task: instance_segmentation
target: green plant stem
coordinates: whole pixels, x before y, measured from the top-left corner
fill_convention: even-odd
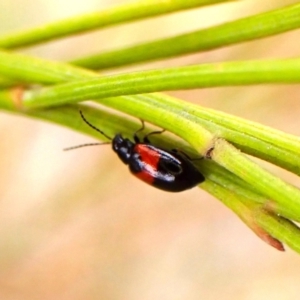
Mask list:
[[[292,222],[284,218],[280,218],[280,217],[268,214],[260,214],[256,216],[256,220],[258,225],[266,230],[269,234],[282,242],[286,244],[292,249],[300,254],[300,241],[299,228]]]
[[[283,250],[281,242],[285,242],[295,251],[299,252],[299,229],[291,222],[280,217],[275,216],[263,209],[261,205],[266,208],[268,202],[266,198],[252,191],[252,187],[228,171],[208,160],[203,160],[199,162],[201,172],[205,174],[206,181],[200,185],[205,190],[209,192],[219,199],[239,216],[258,236],[271,245],[279,250]],[[126,136],[131,137],[132,133],[141,125],[136,121],[132,122],[126,118],[101,110],[95,107],[90,107],[83,105],[69,105],[65,106],[29,111],[26,113],[30,116],[63,125],[78,131],[88,134],[97,138],[103,139],[103,137],[89,127],[83,122],[77,122],[78,110],[83,110],[88,120],[98,127],[103,129],[108,134],[112,136],[117,132],[121,132]],[[170,149],[174,147],[175,142],[172,138],[164,136],[155,136],[153,138],[156,145],[164,146]],[[3,106],[3,102],[0,102],[0,108],[19,113],[15,108],[10,108]],[[287,207],[282,207],[278,205],[279,210],[285,211]],[[182,149],[189,151],[182,143]]]
[[[64,126],[107,142],[107,139],[81,121],[78,123],[79,114],[79,110],[83,111],[87,119],[98,128],[103,129],[109,136],[113,136],[117,133],[122,133],[123,136],[132,139],[132,133],[140,128],[140,123],[137,119],[131,120],[125,117],[104,110],[94,106],[90,106],[82,104],[75,104],[36,110],[32,110],[25,112],[20,112],[13,106],[5,105],[4,101],[0,101],[0,109],[19,114],[25,114],[32,117]],[[216,164],[210,160],[201,160],[195,162],[207,179],[216,183],[237,194],[251,199],[260,204],[264,204],[268,199],[259,194],[250,186],[244,181],[230,172]],[[168,135],[156,135],[150,138],[154,144],[167,149],[180,148],[191,157],[196,157],[197,153],[181,141],[176,140]],[[147,125],[144,135],[155,130]],[[9,93],[6,98],[9,99]]]
[[[212,147],[214,147],[212,159],[247,182],[263,195],[270,199],[270,203],[277,203],[285,207],[290,213],[287,217],[293,216],[293,219],[300,220],[300,191],[264,170],[241,154],[238,150],[221,139],[216,139],[210,134],[206,134],[202,127],[194,127],[195,123],[190,118],[185,116],[185,111],[175,107],[170,107],[170,105],[161,100],[140,97],[127,96],[123,96],[121,102],[119,98],[104,98],[98,102],[112,108],[117,109],[129,114],[154,123],[176,134],[185,140],[203,155],[206,155]],[[277,211],[277,206],[273,205],[275,211]]]
[[[154,99],[148,96],[132,96],[116,98],[103,99],[99,102],[130,114],[152,122],[176,134],[185,139],[204,156],[214,145],[214,137],[210,132],[206,130],[199,124],[187,117],[185,110],[179,109],[176,105],[172,106],[168,103],[163,101],[165,99]],[[298,190],[292,188],[275,177],[262,170],[254,164],[247,161],[247,170],[249,176],[245,176],[243,156],[238,151],[234,151],[224,147],[215,147],[213,159],[251,184],[260,192],[264,195],[268,196],[273,201],[279,205],[284,204],[292,215],[294,219],[298,220],[300,215],[299,209],[300,207],[299,201],[300,197]],[[75,86],[71,83],[48,89],[54,91],[53,96],[64,99],[64,93],[56,89],[71,85],[72,95],[77,96],[83,92],[87,97],[84,84],[91,81],[84,80]],[[257,183],[257,179],[264,175],[270,183],[269,188]],[[230,151],[233,158],[227,162]],[[259,168],[262,172],[258,173],[256,168]],[[92,95],[98,98],[98,93]],[[70,93],[70,90],[66,89],[65,92]],[[94,92],[95,87],[90,85]],[[100,79],[94,79],[93,83]],[[101,89],[99,93],[104,93]],[[261,174],[258,178],[256,174]],[[276,212],[279,207],[275,207]],[[290,201],[290,207],[288,204]]]
[[[177,36],[125,48],[82,58],[72,61],[73,64],[91,69],[101,69],[117,67],[152,60],[172,57],[189,53],[205,51],[266,37],[297,29],[300,27],[300,3],[290,6],[253,16],[241,19],[216,26]]]
[[[8,52],[9,51],[0,50],[0,74],[4,77],[11,78],[11,80],[16,80],[20,83],[31,83],[48,84],[61,83],[70,81],[97,77],[97,73],[78,67],[58,62],[55,62],[26,55]]]
[[[297,158],[299,141],[291,136],[281,134],[278,139],[272,130],[262,133],[264,127],[256,125],[250,128],[252,124],[245,122],[239,127],[239,119],[220,113],[181,103],[172,98],[158,95],[123,96],[143,92],[168,89],[189,88],[238,84],[285,82],[291,83],[299,82],[300,60],[293,60],[266,62],[238,62],[171,69],[119,75],[96,78],[97,74],[64,64],[47,62],[38,59],[33,62],[30,57],[19,55],[14,55],[1,51],[0,56],[0,74],[4,75],[2,83],[8,85],[11,77],[21,83],[39,82],[44,84],[59,83],[78,80],[78,82],[51,87],[40,91],[28,91],[24,93],[22,88],[2,91],[0,95],[0,109],[16,112],[18,106],[26,109],[40,107],[40,101],[49,98],[46,104],[42,102],[41,107],[70,102],[70,90],[77,101],[93,98],[97,98],[99,103],[151,122],[172,132],[183,138],[199,153],[208,159],[199,162],[200,169],[204,173],[206,181],[200,186],[217,197],[230,208],[261,238],[279,250],[283,250],[282,241],[300,253],[300,232],[298,227],[283,216],[300,222],[300,191],[264,170],[247,158],[236,148],[220,137],[222,132],[225,137],[232,137],[236,144],[261,154],[265,153],[269,142],[271,151],[268,157],[275,159],[282,154],[286,160],[284,164],[292,163]],[[78,108],[84,109],[92,123],[99,122],[101,128],[111,127],[107,132],[111,137],[117,132],[125,131],[130,135],[137,127],[137,123],[120,117],[113,113],[103,112],[93,107],[89,108],[83,105],[69,105],[21,112],[34,117],[50,120],[95,136],[99,134],[93,131],[83,122],[75,121]],[[156,137],[160,144],[174,142],[170,138]],[[63,102],[56,102],[60,96]],[[285,142],[277,144],[280,139]],[[122,94],[122,97],[111,97]],[[242,133],[248,144],[243,140]],[[292,150],[287,147],[292,144]]]
[[[214,145],[214,148],[212,154],[212,159],[216,162],[235,174],[239,176],[244,180],[255,187],[260,192],[269,197],[270,200],[269,205],[269,209],[273,209],[276,213],[278,203],[283,207],[287,207],[291,214],[294,214],[295,220],[299,221],[300,211],[300,191],[296,188],[287,184],[277,177],[272,175],[244,156],[240,155],[238,150],[224,140],[217,140]]]
[[[220,125],[220,127],[214,127],[221,135],[235,143],[240,144],[241,140],[235,139],[236,129],[239,128],[239,131],[260,139],[269,143],[275,146],[279,144],[281,148],[294,152],[297,156],[300,151],[300,138],[293,136],[263,125],[213,110],[195,105],[189,104],[187,107],[186,104],[166,95],[153,94],[149,97],[154,97],[158,100],[168,101],[170,105],[176,105],[185,109],[185,113],[192,117],[195,115],[203,120],[203,126],[209,126],[209,124]],[[14,78],[24,82],[33,82],[41,84],[49,83],[61,83],[72,80],[83,80],[91,78],[98,78],[102,83],[102,79],[108,85],[116,79],[116,77],[100,77],[97,73],[68,65],[63,63],[53,62],[43,59],[36,58],[25,55],[17,54],[4,51],[0,51],[0,74]],[[271,75],[286,72],[292,77],[294,71],[299,73],[300,67],[300,60],[289,60],[285,61],[269,61],[245,62],[250,68],[248,76],[250,77],[254,75],[251,71],[266,73],[266,68]],[[207,80],[207,76],[213,77],[226,76],[226,73],[235,72],[243,72],[244,62],[234,62],[235,70],[230,69],[232,63],[226,64],[211,64],[203,66],[190,67],[199,71],[198,76]],[[138,82],[147,81],[147,78],[143,78],[143,72],[130,75],[136,77]],[[73,90],[73,83],[71,83],[71,88],[69,92],[69,97],[74,99]],[[127,74],[121,76],[121,81],[119,85],[126,83],[126,78]],[[151,71],[159,76],[164,70]],[[82,81],[75,83],[76,87],[81,86]],[[80,99],[90,96],[83,94]],[[93,88],[98,91],[98,85]],[[108,93],[103,96],[109,96],[112,94]],[[55,96],[59,100],[61,95]],[[211,70],[208,75],[207,69]],[[131,88],[133,93],[135,87]],[[256,144],[254,148],[259,149]],[[278,156],[284,155],[280,152]],[[183,68],[182,75],[185,75]],[[296,73],[295,81],[298,76]],[[258,77],[255,80],[259,82]],[[262,151],[266,152],[263,147]],[[220,67],[221,71],[217,71]],[[159,78],[163,79],[163,76]]]
[[[13,48],[29,46],[64,37],[110,26],[118,24],[170,13],[182,10],[190,9],[229,1],[231,0],[173,0],[169,1],[155,0],[145,0],[143,1],[137,1],[96,12],[68,19],[18,33],[10,34],[0,38],[0,47],[10,49],[8,48]]]
[[[100,128],[112,137],[117,133],[122,133],[123,136],[132,139],[132,133],[141,127],[140,121],[136,119],[132,120],[118,114],[104,110],[99,107],[82,104],[75,104],[30,111],[24,112],[18,110],[13,106],[9,106],[0,100],[0,109],[19,114],[24,114],[39,119],[61,125],[91,136],[100,140],[107,141],[105,137],[89,127],[82,120],[78,121],[80,110],[84,112],[85,117],[98,128]],[[232,173],[221,167],[210,160],[199,160],[194,162],[204,174],[206,178],[228,188],[238,194],[246,196],[256,202],[261,204],[265,203],[266,199],[253,191],[249,191],[250,186]],[[182,141],[176,140],[172,137],[163,133],[162,135],[155,135],[151,137],[151,142],[160,147],[167,149],[179,148],[192,157],[196,157],[197,153]],[[147,124],[143,132],[145,135],[156,130]],[[7,98],[10,98],[8,93]]]
[[[186,103],[174,98],[159,94],[152,94],[140,96],[136,99],[146,99],[151,102],[154,97],[158,101],[162,101],[172,107],[176,107],[183,112],[185,116],[212,132],[217,132],[219,136],[231,141],[245,152],[269,161],[298,174],[300,173],[300,163],[297,157],[300,150],[300,139],[296,137],[262,125],[216,111],[190,104],[186,105]],[[0,73],[7,76],[17,77],[19,81],[28,82],[34,81],[38,83],[59,83],[74,78],[78,79],[99,78],[98,74],[84,70],[61,63],[55,63],[45,60],[23,55],[0,51]],[[81,94],[80,84],[76,94]],[[22,99],[17,99],[16,103],[22,104]],[[53,95],[60,100],[61,94]],[[69,95],[73,95],[74,91],[72,88]],[[120,107],[123,103],[120,97]],[[134,104],[138,107],[139,103]],[[6,105],[12,105],[10,102]],[[3,92],[5,97],[5,91]]]
[[[230,124],[230,117],[227,125],[225,121],[223,126],[216,125],[215,122],[214,110],[210,110],[205,119],[201,117],[202,109],[206,115],[206,109],[196,105],[191,104],[168,96],[159,94],[138,95],[137,101],[152,103],[154,107],[160,103],[164,103],[165,107],[169,107],[176,108],[176,112],[188,120],[198,124],[211,132],[217,132],[218,136],[236,144],[246,153],[251,154],[287,169],[297,174],[300,174],[300,163],[298,158],[298,154],[294,153],[288,149],[288,140],[294,136],[287,135],[285,136],[281,131],[277,140],[276,137],[276,130],[269,132],[269,128],[265,128],[262,126],[260,131],[252,132],[251,122],[247,123],[247,120],[238,120],[235,129],[230,130],[230,134],[228,134],[228,128],[234,121],[234,116]],[[124,102],[129,100],[129,103],[132,103],[133,96],[130,96],[125,99],[121,100],[120,108],[127,106]],[[159,120],[154,120],[150,117],[147,119],[152,122],[159,122]],[[299,142],[298,147],[300,150],[300,142],[298,137],[293,138]],[[282,143],[287,146],[287,149],[282,149],[281,147]],[[269,137],[270,142],[265,142],[265,140]],[[164,127],[166,126],[163,122],[160,126]],[[224,114],[223,119],[226,120],[226,114]],[[148,116],[140,116],[140,118],[145,118]],[[139,108],[139,103],[134,104]],[[113,108],[117,108],[116,104]],[[297,141],[294,141],[295,146]],[[268,136],[269,134],[272,138],[272,139]],[[296,146],[295,151],[297,150]]]
[[[169,68],[105,76],[99,78],[75,81],[49,88],[28,92],[24,99],[24,107],[29,108],[33,108],[64,104],[97,98],[98,99],[123,95],[131,95],[161,91],[203,88],[219,86],[230,86],[273,83],[287,83],[291,84],[300,82],[300,59],[291,59],[287,60],[253,61],[230,62],[213,64],[197,65],[185,67]]]
[[[2,77],[0,77],[0,90],[3,89],[15,86],[18,84],[16,81],[8,78]]]
[[[221,137],[233,143],[244,152],[260,158],[282,167],[296,174],[300,175],[300,162],[298,158],[300,151],[300,138],[269,127],[234,116],[218,111],[192,104],[186,105],[186,102],[174,98],[163,94],[153,94],[149,95],[144,95],[142,98],[149,97],[148,101],[154,98],[158,101],[161,101],[184,112],[185,117],[199,124],[211,132],[215,132]]]
[[[275,145],[280,141],[280,147],[289,151],[293,151],[297,156],[300,151],[300,138],[296,136],[288,134],[270,127],[265,126],[261,124],[247,120],[218,111],[213,110],[205,107],[200,107],[195,105],[193,108],[191,106],[190,108],[195,115],[204,119],[211,122],[212,121],[220,126],[224,126],[233,130],[238,128],[240,132],[246,132],[254,137]]]
[[[78,110],[83,110],[88,120],[94,124],[99,128],[103,129],[109,136],[113,136],[119,132],[132,139],[132,132],[134,132],[140,127],[140,123],[136,120],[135,122],[131,121],[126,118],[101,110],[97,108],[84,105],[69,105],[65,106],[30,111],[26,112],[27,115],[66,126],[80,132],[88,134],[98,139],[106,141],[104,137],[89,127],[83,122],[76,121],[79,116]],[[232,193],[239,197],[250,199],[255,203],[267,206],[270,201],[255,190],[255,187],[248,184],[232,173],[227,171],[218,165],[209,160],[201,160],[197,164],[207,180],[214,182],[222,186]],[[178,141],[176,143],[170,137],[162,136],[158,136],[151,138],[155,145],[169,149],[179,147],[194,158],[197,154]],[[294,217],[289,211],[289,207],[282,205],[280,202],[276,208],[277,212],[285,216]],[[0,108],[15,112],[15,108],[5,106],[0,101]],[[146,128],[151,131],[154,129]]]
[[[238,197],[222,187],[212,182],[204,182],[202,188],[221,200],[224,204],[232,210],[260,237],[265,241],[279,250],[283,250],[278,243],[278,240],[285,243],[294,250],[300,254],[300,232],[298,227],[290,221],[270,213],[265,210],[260,206],[256,204],[244,197]]]

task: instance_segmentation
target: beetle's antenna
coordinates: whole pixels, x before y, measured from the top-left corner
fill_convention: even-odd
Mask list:
[[[112,138],[107,135],[102,131],[93,125],[88,121],[87,120],[83,114],[81,110],[79,110],[81,117],[85,123],[93,129],[95,130],[101,134],[105,137],[110,140],[112,140]],[[83,147],[90,146],[95,146],[109,144],[112,142],[104,142],[102,143],[88,143],[75,146],[69,147],[62,150],[67,151]]]
[[[79,111],[81,116],[81,117],[86,124],[101,134],[110,140],[112,140],[112,138],[108,136],[102,131],[93,125],[88,121],[87,120],[83,114],[81,110]]]
[[[67,151],[83,147],[90,146],[97,146],[101,145],[110,144],[110,142],[106,142],[102,143],[91,143],[83,144],[79,145],[66,148],[62,149],[65,151]]]

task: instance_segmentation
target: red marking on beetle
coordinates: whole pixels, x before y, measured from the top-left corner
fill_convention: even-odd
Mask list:
[[[140,159],[143,163],[144,169],[138,173],[134,173],[134,175],[143,181],[152,184],[154,180],[154,175],[157,170],[158,163],[160,159],[160,155],[159,152],[149,148],[147,144],[135,144],[134,149],[135,152],[139,154],[140,158]]]
[[[141,159],[145,164],[146,165],[152,166],[155,170],[161,157],[161,156],[159,152],[149,148],[147,144],[135,144],[134,149],[135,153],[136,152],[140,155]]]

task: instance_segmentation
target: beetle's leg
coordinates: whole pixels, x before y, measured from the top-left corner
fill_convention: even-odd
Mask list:
[[[166,130],[164,129],[159,131],[154,131],[149,133],[143,138],[143,142],[149,144],[150,144],[150,141],[148,137],[151,135],[157,134],[161,134]]]
[[[137,135],[138,132],[143,131],[145,127],[144,122],[141,118],[140,120],[142,124],[141,128],[140,128],[135,132],[133,138],[134,136],[134,140],[136,143],[140,143],[140,140],[138,136]]]

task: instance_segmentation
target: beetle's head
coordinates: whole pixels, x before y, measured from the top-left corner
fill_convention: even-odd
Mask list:
[[[132,154],[133,146],[134,148],[134,143],[129,140],[130,139],[124,138],[123,138],[121,134],[118,134],[113,138],[112,143],[112,149],[117,153],[119,157],[123,162],[123,163],[128,164],[130,158]]]

